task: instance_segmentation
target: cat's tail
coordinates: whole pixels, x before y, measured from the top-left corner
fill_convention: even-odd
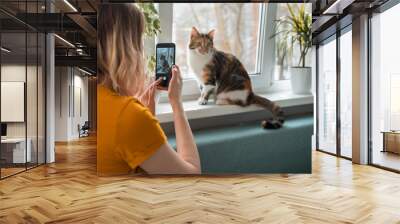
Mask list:
[[[266,109],[272,113],[272,119],[266,120],[262,122],[262,124],[263,128],[268,129],[277,129],[282,127],[284,122],[284,113],[280,106],[273,102],[265,98],[260,96],[253,93],[252,92],[249,96],[248,100],[249,104],[254,104],[262,107]]]

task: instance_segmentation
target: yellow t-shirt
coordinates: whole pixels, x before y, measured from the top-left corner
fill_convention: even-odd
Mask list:
[[[98,125],[97,138],[97,169],[98,175],[104,176],[126,174],[135,169],[146,160],[161,146],[166,143],[166,137],[158,121],[146,107],[133,97],[121,96],[109,89],[99,84],[97,90],[98,105],[97,106]]]

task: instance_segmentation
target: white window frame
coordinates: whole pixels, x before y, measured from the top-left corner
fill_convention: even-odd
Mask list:
[[[289,80],[273,81],[273,75],[275,64],[275,38],[269,38],[273,35],[274,29],[274,22],[276,18],[277,4],[270,4],[264,3],[260,10],[261,19],[258,42],[259,48],[257,54],[257,63],[256,65],[257,69],[261,73],[250,75],[252,82],[252,87],[255,92],[276,92],[282,90],[287,89],[289,85]],[[156,6],[159,12],[160,22],[162,32],[156,37],[156,42],[172,42],[173,22],[173,4],[184,4],[182,3],[165,3],[159,4],[159,2]],[[199,85],[195,78],[188,78],[183,80],[184,83],[182,92],[184,100],[192,100],[197,98],[200,94]],[[161,94],[161,103],[166,100],[165,94]]]

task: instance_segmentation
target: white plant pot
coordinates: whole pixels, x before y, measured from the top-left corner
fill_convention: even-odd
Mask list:
[[[311,67],[291,67],[290,66],[289,71],[291,75],[291,84],[293,93],[298,94],[310,94],[311,92],[311,88],[312,72]]]

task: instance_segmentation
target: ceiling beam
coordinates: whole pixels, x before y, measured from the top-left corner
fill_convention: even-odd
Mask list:
[[[79,66],[83,67],[94,68],[94,70],[96,70],[97,64],[96,58],[95,57],[87,56],[55,56],[55,65],[58,66]]]
[[[72,20],[78,25],[82,28],[82,30],[86,32],[90,37],[96,39],[97,37],[97,31],[88,21],[88,20],[81,15],[79,14],[68,14],[67,16]]]
[[[313,33],[317,32],[322,29],[323,29],[324,25],[325,27],[327,23],[334,18],[336,17],[334,16],[320,16],[320,18],[319,16],[315,22],[313,22],[312,27],[312,31]]]
[[[5,23],[6,26],[1,29],[6,29],[8,28],[13,29],[11,21],[19,21],[23,24],[27,24],[32,27],[42,32],[53,32],[76,31],[80,31],[83,29],[79,26],[75,22],[65,15],[60,13],[18,13],[13,19],[12,17],[0,19],[0,21]],[[11,26],[7,26],[8,23]]]
[[[343,14],[343,11],[354,2],[356,1],[354,0],[336,0],[326,8],[323,12],[324,15],[334,15]]]

